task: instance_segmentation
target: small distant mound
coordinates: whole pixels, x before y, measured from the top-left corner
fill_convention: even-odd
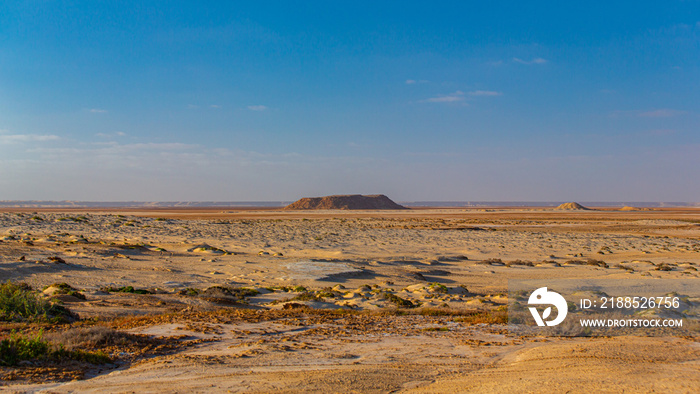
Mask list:
[[[630,206],[625,206],[621,208],[620,207],[620,211],[635,211],[640,210],[639,208]]]
[[[568,203],[564,203],[560,205],[555,209],[559,210],[591,210],[588,208],[583,206],[578,203],[574,202],[570,202]]]
[[[303,198],[285,207],[285,209],[292,210],[392,210],[409,209],[394,202],[385,195],[332,195],[334,196],[319,197]]]

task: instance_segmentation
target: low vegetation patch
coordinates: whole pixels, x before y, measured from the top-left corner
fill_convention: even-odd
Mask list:
[[[322,298],[336,298],[341,296],[340,292],[334,291],[331,287],[327,287],[317,292],[317,296],[321,297]]]
[[[203,291],[200,291],[196,289],[186,289],[184,295],[198,295],[205,298],[216,299],[234,299],[238,301],[245,301],[246,298],[260,294],[259,290],[247,288],[240,288],[225,286],[212,286]],[[183,294],[182,290],[179,294]]]
[[[59,344],[68,350],[91,349],[96,349],[111,346],[126,346],[134,340],[131,340],[132,334],[121,332],[109,327],[97,325],[90,327],[71,328],[67,330],[50,333],[46,335],[46,339],[51,342]]]
[[[468,312],[457,318],[455,318],[455,322],[460,322],[468,324],[507,324],[508,320],[507,311],[503,310],[489,311],[491,310],[480,310],[478,311]]]
[[[303,286],[272,286],[264,288],[272,292],[278,290],[286,292],[304,292],[309,290]]]
[[[409,300],[408,300],[387,292],[388,293],[384,293],[384,299],[388,300],[396,305],[401,308],[414,308],[418,306]]]
[[[260,294],[259,290],[248,288],[229,288],[229,289],[233,294],[242,299],[248,297],[256,296]]]
[[[464,314],[464,311],[446,308],[423,308],[418,311],[418,314],[425,316],[460,316]]]
[[[178,294],[182,295],[191,296],[197,296],[201,292],[199,289],[193,288],[185,288],[187,289],[180,290],[179,289]]]
[[[0,286],[0,321],[35,321],[58,322],[64,322],[77,318],[67,308],[40,297],[30,286],[25,283],[20,283],[8,282]]]
[[[429,332],[441,331],[444,332],[449,331],[451,330],[447,327],[429,327],[427,328],[423,328],[422,331]]]
[[[67,360],[73,360],[86,362],[94,364],[99,364],[110,363],[111,359],[105,354],[101,352],[91,352],[79,349],[72,350],[68,350],[61,344],[57,344],[47,341],[42,338],[42,331],[33,337],[24,336],[13,332],[6,338],[0,340],[0,365],[5,366],[15,366],[22,361],[48,361],[59,362]]]
[[[306,291],[306,292],[301,293],[290,299],[287,301],[313,301],[320,302],[324,301],[323,297],[322,297],[318,295],[313,292]]]
[[[132,286],[125,286],[120,288],[112,287],[104,287],[100,289],[102,291],[111,293],[116,292],[126,293],[139,294],[151,294],[153,293],[148,290],[144,289],[136,289]]]
[[[72,296],[82,300],[86,300],[86,297],[76,289],[66,283],[55,283],[49,286],[44,287],[43,290],[53,287],[58,290],[53,294],[64,294]]]
[[[447,294],[449,291],[449,289],[444,285],[436,282],[429,284],[429,288],[438,293]]]

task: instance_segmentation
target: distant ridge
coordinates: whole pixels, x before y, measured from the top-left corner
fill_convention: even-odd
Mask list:
[[[564,203],[560,205],[555,209],[559,210],[590,210],[590,209],[576,202],[571,202],[567,203]]]
[[[322,197],[303,198],[285,207],[285,209],[292,210],[321,210],[325,209],[330,210],[336,209],[345,210],[394,210],[409,209],[396,203],[384,195],[361,195],[337,195]]]

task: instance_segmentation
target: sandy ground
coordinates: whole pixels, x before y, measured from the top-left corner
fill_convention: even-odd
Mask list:
[[[484,324],[463,317],[472,312],[502,313],[507,305],[508,279],[577,278],[698,280],[700,264],[700,210],[600,211],[568,212],[539,209],[425,209],[396,212],[342,211],[293,212],[274,210],[163,210],[146,211],[14,210],[0,213],[0,280],[25,281],[38,289],[62,281],[84,292],[86,301],[55,295],[83,318],[116,319],[144,315],[121,328],[136,333],[198,341],[196,346],[127,363],[84,380],[69,382],[5,382],[7,390],[63,392],[124,392],[141,391],[328,392],[463,391],[486,392],[590,391],[629,392],[698,392],[700,388],[700,343],[697,336],[584,338],[523,337],[512,334],[502,323]],[[455,313],[438,316],[396,313],[394,296],[420,307],[412,309],[439,308]],[[105,287],[148,289],[152,294],[106,293]],[[216,287],[255,289],[243,297]],[[608,267],[572,263],[590,258],[604,261]]]

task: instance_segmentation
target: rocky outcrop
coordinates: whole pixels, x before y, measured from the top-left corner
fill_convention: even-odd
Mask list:
[[[568,203],[564,203],[560,205],[555,209],[559,210],[591,210],[588,208],[583,206],[578,203],[574,202],[570,202]]]
[[[384,195],[361,195],[337,195],[322,197],[303,198],[287,206],[285,209],[292,210],[397,210],[408,209],[396,203]]]

